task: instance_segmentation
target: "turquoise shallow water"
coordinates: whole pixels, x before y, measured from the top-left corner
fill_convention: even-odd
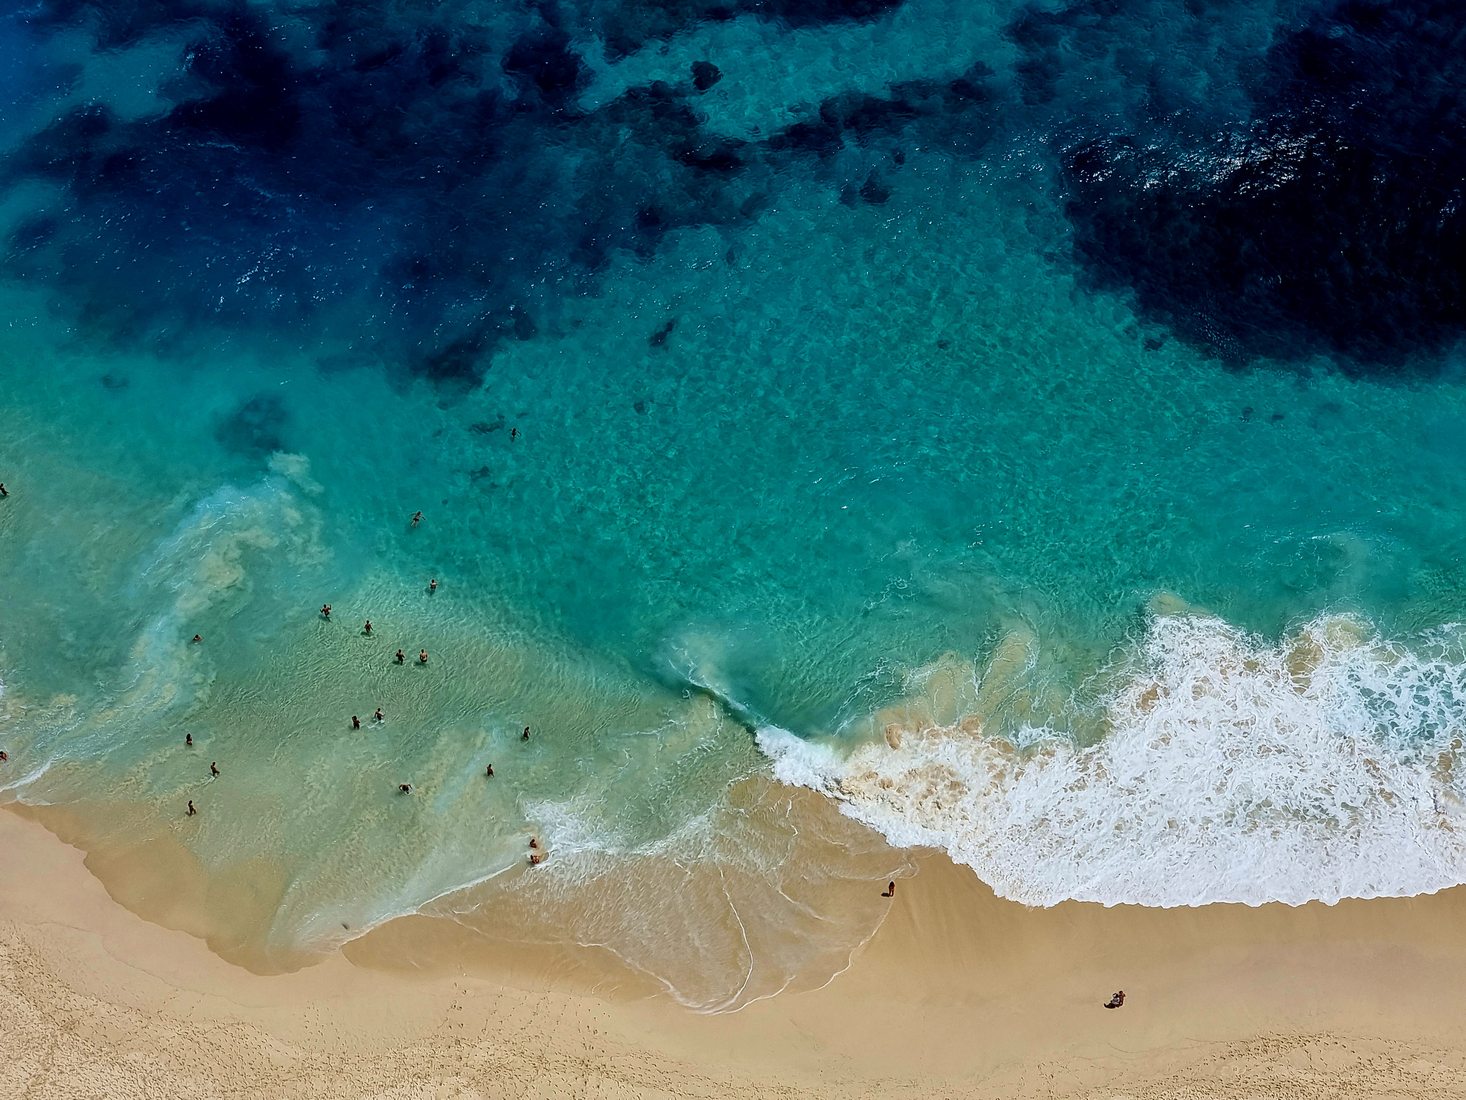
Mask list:
[[[1463,567],[1466,391],[1448,344],[1391,350],[1390,367],[1346,356],[1293,314],[1261,355],[1241,330],[1209,344],[1154,304],[1153,272],[1132,293],[1086,263],[1060,155],[1070,126],[1148,131],[1179,110],[1183,134],[1258,110],[1245,75],[1315,9],[1257,6],[1224,29],[1140,4],[1095,22],[1058,10],[911,4],[872,19],[771,20],[756,14],[639,31],[594,6],[569,17],[585,71],[563,78],[564,58],[489,66],[544,131],[543,149],[506,122],[494,166],[454,160],[467,181],[425,199],[412,177],[457,130],[459,98],[400,161],[374,145],[367,200],[258,133],[189,87],[242,87],[253,120],[262,83],[227,47],[257,33],[304,58],[312,14],[241,28],[209,7],[114,43],[87,10],[60,29],[12,18],[5,42],[31,67],[0,131],[13,150],[3,198],[10,243],[0,353],[0,549],[1,798],[70,807],[110,842],[177,841],[214,880],[253,883],[248,951],[257,964],[292,966],[394,915],[422,909],[522,935],[605,945],[697,1007],[724,1008],[832,973],[880,919],[868,885],[900,870],[906,843],[942,845],[1011,898],[1178,904],[1420,892],[1466,879],[1454,841]],[[696,106],[696,136],[658,161],[654,137],[687,124],[659,95],[649,130],[626,104],[707,54],[726,74]],[[31,134],[75,105],[100,103],[141,132],[76,138],[41,169]],[[830,116],[831,95],[889,95],[899,108],[835,134],[769,137]],[[244,211],[205,158],[211,132],[263,207]],[[870,829],[803,809],[773,777],[818,789]],[[134,177],[103,158],[125,140],[157,143],[159,163]],[[468,8],[462,27],[523,27],[523,13]],[[181,48],[215,19],[208,72]],[[503,212],[531,194],[560,219]],[[394,63],[354,45],[357,76]],[[525,873],[529,834],[551,858]],[[326,87],[328,59],[301,88]]]

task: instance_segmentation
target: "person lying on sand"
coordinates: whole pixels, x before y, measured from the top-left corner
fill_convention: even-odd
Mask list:
[[[1123,1006],[1125,999],[1125,992],[1122,990],[1114,993],[1108,1002],[1103,1005],[1106,1009],[1116,1009]]]

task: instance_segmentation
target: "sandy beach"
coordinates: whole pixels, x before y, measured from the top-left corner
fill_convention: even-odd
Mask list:
[[[698,1016],[669,1003],[594,953],[481,947],[458,969],[453,950],[406,952],[433,939],[433,921],[399,921],[360,941],[348,953],[297,973],[261,977],[223,961],[192,936],[143,921],[112,901],[73,849],[34,822],[0,813],[0,1095],[7,1097],[674,1097],[1436,1097],[1466,1095],[1466,1056],[1459,1007],[1466,978],[1465,893],[1303,908],[1110,909],[1074,904],[1034,911],[996,899],[968,871],[929,855],[899,887],[888,919],[847,970],[821,990],[783,995],[730,1015]],[[1106,1012],[1100,1005],[1118,987],[1128,992],[1124,1009]]]

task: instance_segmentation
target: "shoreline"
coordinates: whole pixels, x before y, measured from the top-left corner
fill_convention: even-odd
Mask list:
[[[593,952],[483,945],[468,971],[455,971],[448,950],[437,965],[385,968],[364,948],[294,973],[260,977],[224,961],[191,936],[145,922],[111,900],[76,849],[12,812],[0,814],[0,999],[0,1097],[193,1095],[742,1097],[1011,1096],[1466,1096],[1466,1055],[1457,1011],[1466,977],[1466,891],[1325,906],[1151,910],[1068,904],[1037,911],[997,899],[969,872],[932,853],[917,856],[918,873],[900,883],[887,920],[846,971],[818,990],[787,993],[727,1015],[697,1015],[653,995]],[[423,928],[396,923],[361,941],[392,955],[392,936],[421,941]],[[1128,991],[1124,1009],[1110,1013],[1099,1006],[1116,987]]]

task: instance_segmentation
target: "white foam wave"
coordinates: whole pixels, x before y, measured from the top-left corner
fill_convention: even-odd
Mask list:
[[[1466,666],[1458,629],[1446,629],[1406,645],[1384,641],[1365,624],[1348,617],[1322,617],[1274,645],[1211,616],[1189,614],[1154,617],[1142,644],[1116,669],[1118,686],[1105,700],[1107,734],[1087,747],[1050,728],[1028,728],[1012,740],[985,734],[976,720],[956,726],[888,730],[887,739],[849,749],[766,728],[758,737],[780,780],[826,792],[848,813],[900,845],[939,847],[970,866],[1002,896],[1043,907],[1070,899],[1170,907],[1228,901],[1254,904],[1429,893],[1466,882],[1466,776],[1460,766],[1466,718]]]

